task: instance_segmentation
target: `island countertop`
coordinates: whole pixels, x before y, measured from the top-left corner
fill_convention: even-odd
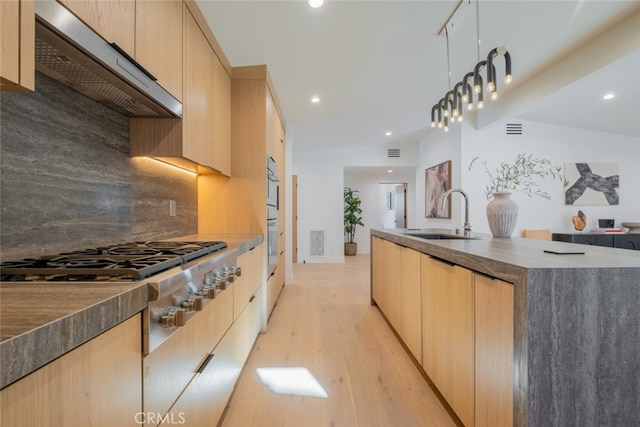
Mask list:
[[[148,307],[148,278],[139,281],[119,282],[48,282],[44,281],[24,282],[0,282],[0,389],[4,387],[134,315]],[[254,234],[214,235],[195,234],[166,240],[225,241],[228,247],[213,256],[238,255],[263,242],[263,236]],[[178,266],[159,274],[168,275],[183,266]]]
[[[371,237],[378,237],[486,275],[514,284],[514,426],[561,426],[640,425],[640,321],[640,253],[632,250],[520,238],[493,238],[489,235],[476,235],[474,239],[453,238],[428,240],[408,235],[423,233],[453,233],[449,230],[431,229],[371,229]],[[585,254],[559,255],[544,251],[581,251]]]

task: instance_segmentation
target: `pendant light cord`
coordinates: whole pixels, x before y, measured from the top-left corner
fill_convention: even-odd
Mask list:
[[[476,21],[477,41],[477,62],[481,61],[480,60],[480,39],[479,18],[479,0],[476,0]]]
[[[447,72],[448,78],[448,87],[450,91],[452,89],[451,84],[451,79],[450,58],[449,39],[448,30],[446,26],[445,27],[446,44],[447,54],[447,64],[448,74]]]

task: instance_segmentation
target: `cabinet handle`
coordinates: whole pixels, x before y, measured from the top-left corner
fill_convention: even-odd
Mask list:
[[[206,358],[198,369],[196,373],[201,374],[212,359],[214,356],[214,354],[208,354],[207,358]]]
[[[433,260],[441,263],[446,264],[453,267],[454,266],[458,265],[449,261],[438,258],[432,256],[432,258]]]
[[[252,295],[250,299],[249,298],[249,303],[250,303],[255,299],[255,295]]]

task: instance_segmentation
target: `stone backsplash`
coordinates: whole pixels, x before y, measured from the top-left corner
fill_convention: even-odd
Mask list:
[[[147,159],[129,157],[129,118],[82,95],[64,85],[37,73],[35,93],[0,92],[0,208],[0,259],[7,260],[130,241],[169,238],[197,232],[197,177]],[[169,217],[169,200],[176,200],[177,216]]]

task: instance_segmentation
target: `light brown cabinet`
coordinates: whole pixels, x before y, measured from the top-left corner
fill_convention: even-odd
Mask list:
[[[167,412],[194,377],[194,375],[207,356],[227,332],[233,323],[233,285],[207,304],[200,313],[177,330],[170,338],[143,359],[144,412],[163,415]]]
[[[60,3],[100,35],[104,39],[110,43],[115,43],[126,52],[133,57],[135,53],[135,46],[136,2],[133,0],[110,0],[106,1],[86,0],[56,0]]]
[[[422,288],[423,348],[423,368],[463,423],[468,427],[474,425],[474,307],[473,274],[471,270],[423,255],[421,262]]]
[[[511,426],[513,422],[514,316],[514,290],[512,284],[479,274],[474,273],[475,307],[475,425],[479,427],[502,426]]]
[[[135,59],[139,63],[155,77],[160,85],[177,99],[182,102],[183,84],[183,16],[184,10],[182,0],[144,1],[137,0],[135,4]]]
[[[264,252],[266,243],[263,243],[237,257],[237,266],[242,270],[242,275],[236,278],[234,284],[234,320],[237,319],[248,304],[250,299],[256,293],[258,288],[263,284],[263,269],[266,255]]]
[[[260,285],[245,308],[230,328],[196,371],[192,380],[165,416],[166,422],[160,425],[180,424],[196,427],[217,424],[232,393],[234,386],[260,330],[263,300],[263,289]]]
[[[400,246],[401,254],[401,267],[400,271],[401,279],[401,287],[402,291],[400,295],[401,303],[401,325],[400,334],[405,344],[417,361],[422,361],[422,316],[421,305],[421,254],[417,251],[404,247]]]
[[[261,233],[267,240],[267,192],[267,157],[273,153],[268,142],[273,140],[273,129],[277,129],[274,116],[269,113],[269,105],[276,108],[274,113],[278,118],[280,135],[284,135],[284,124],[279,113],[276,99],[266,66],[233,67],[231,89],[232,96],[231,109],[232,173],[230,178],[215,175],[199,176],[198,181],[198,233]],[[280,182],[278,220],[278,264],[274,274],[270,278],[265,276],[267,317],[271,312],[285,281],[285,227],[286,220],[285,207],[286,175],[284,159],[277,165]],[[280,157],[284,158],[284,137],[279,147]],[[264,258],[264,271],[266,276],[266,248]],[[218,203],[223,199],[228,203]]]
[[[0,90],[20,90],[31,91],[35,90],[35,37],[34,0],[1,0],[0,5]]]
[[[131,119],[131,155],[153,157],[201,174],[219,173],[227,176],[231,175],[231,145],[230,132],[231,85],[229,76],[190,9],[184,6],[184,32],[183,119]]]
[[[57,0],[109,43],[115,43],[153,75],[161,85],[177,99],[182,101],[183,27],[183,0],[144,1],[122,0],[97,1],[93,0]]]
[[[421,298],[420,253],[416,251],[373,236],[372,241],[372,292],[373,298],[416,360],[422,362],[422,329]]]
[[[102,426],[106,425],[139,426],[136,416],[142,411],[142,388],[140,370],[142,348],[141,343],[141,314],[132,317],[0,391],[1,405],[0,426]]]
[[[378,305],[393,328],[465,426],[488,427],[513,425],[514,321],[514,290],[511,284],[391,242],[376,236],[371,237],[371,280],[372,301]]]

